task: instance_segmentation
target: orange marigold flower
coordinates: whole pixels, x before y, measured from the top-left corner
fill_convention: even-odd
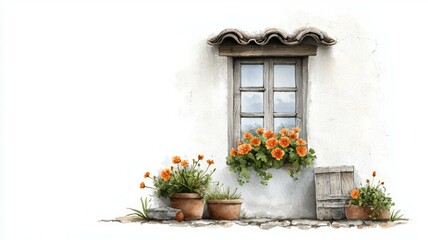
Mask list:
[[[177,164],[181,162],[181,160],[180,156],[173,156],[172,161],[174,164]]]
[[[201,160],[205,157],[203,155],[198,155],[198,160]]]
[[[279,144],[280,146],[285,148],[286,147],[290,145],[291,141],[288,137],[283,137],[279,139]]]
[[[300,128],[296,127],[291,129],[293,130],[293,131],[297,133],[300,132]]]
[[[297,154],[302,157],[306,156],[307,152],[307,148],[304,146],[297,146],[296,149]]]
[[[350,195],[352,199],[358,199],[360,193],[359,189],[354,189],[352,190]]]
[[[145,188],[145,184],[146,183],[142,182],[140,184],[140,189],[141,189]]]
[[[209,165],[210,165],[214,164],[214,160],[207,159],[209,160],[206,160]]]
[[[272,149],[276,147],[278,143],[278,140],[275,138],[269,138],[266,142],[266,148],[268,149]]]
[[[280,161],[284,155],[285,153],[284,151],[279,148],[274,148],[276,149],[272,150],[271,154],[273,158],[274,157],[276,160]]]
[[[249,144],[243,144],[239,146],[238,149],[238,154],[243,155],[244,155],[251,151],[252,149],[251,145]]]
[[[286,136],[287,134],[290,130],[288,128],[284,128],[279,131],[279,132],[282,136]]]
[[[259,128],[255,131],[259,134],[263,134],[264,130],[263,128]]]
[[[250,144],[254,146],[260,146],[261,142],[259,138],[258,137],[254,137],[250,139]]]
[[[376,177],[376,171],[373,171],[372,176],[375,177]]]
[[[298,138],[299,136],[299,134],[295,132],[291,132],[291,134],[289,136],[291,140],[294,140]]]
[[[170,168],[166,168],[161,172],[160,176],[164,181],[168,181],[170,178],[172,172]]]
[[[150,172],[146,172],[144,175],[144,178],[146,178],[150,176]]]
[[[263,134],[263,137],[266,139],[272,138],[275,138],[276,134],[273,132],[269,130],[267,131]]]
[[[243,134],[244,138],[248,139],[252,137],[252,134],[250,132],[246,132]]]
[[[187,167],[189,164],[188,160],[182,160],[180,164],[182,167]]]
[[[298,139],[296,142],[297,145],[305,145],[308,143],[306,141],[302,139]]]
[[[230,150],[230,155],[233,157],[237,155],[237,151],[233,148]]]

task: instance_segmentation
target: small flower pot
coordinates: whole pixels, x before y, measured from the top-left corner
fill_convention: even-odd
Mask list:
[[[203,211],[204,207],[204,203],[202,198],[199,194],[195,193],[177,193],[170,197],[170,204],[172,208],[180,209],[183,212],[185,221],[192,220],[197,220],[202,219]]]
[[[209,200],[207,201],[208,211],[211,218],[217,220],[235,220],[239,219],[240,213],[241,205],[244,201],[241,199],[235,199],[231,200]]]
[[[345,215],[348,220],[389,220],[390,215],[390,211],[384,211],[379,214],[379,216],[375,216],[375,218],[371,218],[369,217],[373,212],[370,207],[366,207],[355,205],[345,205]]]

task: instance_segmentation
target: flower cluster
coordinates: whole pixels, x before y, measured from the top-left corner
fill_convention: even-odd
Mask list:
[[[390,196],[386,193],[386,189],[383,182],[378,181],[375,185],[374,183],[376,175],[376,171],[373,171],[372,176],[372,181],[366,178],[366,182],[365,186],[361,186],[360,188],[353,189],[350,193],[350,197],[349,204],[353,205],[357,205],[365,207],[370,207],[373,212],[369,217],[375,219],[384,211],[389,211],[394,204]]]
[[[265,171],[270,168],[279,168],[288,163],[288,172],[290,176],[297,180],[296,175],[300,174],[303,167],[311,166],[316,157],[313,149],[308,150],[306,141],[299,137],[300,129],[296,127],[291,129],[285,128],[281,129],[277,134],[270,130],[266,131],[262,128],[256,129],[254,133],[246,132],[243,134],[244,140],[237,143],[237,149],[232,148],[227,158],[227,163],[232,171],[238,173],[238,181],[241,185],[246,182],[249,182],[250,178],[249,169],[255,170],[258,176],[262,179],[261,183],[266,185],[269,179],[272,178],[272,174]]]
[[[180,155],[172,157],[172,162],[174,165],[161,171],[158,177],[154,175],[152,177],[149,172],[144,173],[144,178],[150,178],[153,182],[153,187],[147,186],[144,181],[140,183],[140,188],[150,188],[155,190],[158,197],[170,197],[176,193],[197,193],[203,196],[206,189],[211,181],[211,176],[216,169],[210,170],[210,166],[214,164],[214,160],[207,159],[206,162],[207,166],[202,171],[201,166],[201,162],[203,162],[204,156],[199,154],[197,160],[193,159],[191,165],[188,160],[181,159]]]

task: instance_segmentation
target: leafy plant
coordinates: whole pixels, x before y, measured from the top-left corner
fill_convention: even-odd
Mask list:
[[[154,189],[158,197],[165,198],[170,197],[176,193],[197,193],[204,196],[206,190],[211,181],[211,176],[216,169],[210,170],[211,165],[214,164],[214,160],[206,160],[207,166],[203,169],[201,169],[201,163],[204,159],[204,155],[198,155],[197,160],[193,159],[190,165],[188,160],[183,160],[178,156],[174,156],[172,159],[173,166],[163,169],[159,175],[160,176],[150,176],[150,172],[145,173],[144,177],[153,180],[153,187],[146,186],[145,182],[140,182],[140,188],[149,188]]]
[[[210,189],[206,195],[206,198],[209,200],[224,200],[241,199],[241,193],[237,191],[239,190],[236,187],[233,191],[230,187],[227,187],[227,188],[222,185],[217,184],[213,189]]]
[[[393,221],[404,220],[404,215],[400,213],[402,211],[400,210],[393,210],[391,213],[390,217],[390,221]]]
[[[247,211],[246,211],[242,209],[241,208],[240,217],[238,218],[243,219],[248,219],[248,216]]]
[[[259,128],[252,133],[247,131],[243,135],[244,139],[243,142],[237,141],[238,149],[232,148],[226,159],[231,171],[237,173],[237,180],[240,185],[250,182],[250,171],[254,170],[261,179],[260,183],[266,186],[273,175],[266,171],[271,168],[279,169],[287,164],[288,173],[295,181],[300,174],[303,168],[311,166],[316,158],[315,152],[312,148],[308,150],[306,141],[299,137],[300,128],[295,128],[291,129],[285,128],[281,129],[277,134],[271,131],[266,131],[262,128]]]
[[[141,206],[142,210],[141,211],[133,208],[126,208],[132,211],[134,212],[126,215],[129,216],[137,216],[142,219],[147,220],[149,220],[149,218],[147,214],[147,211],[150,207],[150,202],[151,200],[147,198],[144,199],[144,202],[142,198],[140,198]]]
[[[372,212],[373,213],[368,216],[372,219],[376,219],[384,211],[389,211],[394,204],[391,198],[386,192],[386,189],[383,182],[378,181],[376,185],[374,183],[376,175],[376,171],[373,171],[372,176],[372,182],[368,178],[366,181],[366,185],[352,190],[350,195],[351,197],[349,204],[357,205],[371,208]]]

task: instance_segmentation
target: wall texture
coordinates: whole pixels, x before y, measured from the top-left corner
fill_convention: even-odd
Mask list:
[[[60,215],[86,222],[127,214],[126,207],[138,207],[140,196],[149,196],[149,191],[137,188],[145,171],[157,172],[168,164],[173,154],[190,158],[202,154],[216,161],[217,172],[214,177],[236,187],[235,174],[228,171],[224,161],[227,154],[227,107],[228,91],[226,58],[218,56],[216,48],[206,44],[206,40],[225,28],[234,27],[252,33],[275,27],[291,32],[300,27],[313,26],[326,32],[338,41],[330,48],[319,48],[318,55],[309,59],[308,126],[310,144],[317,152],[316,166],[355,165],[357,183],[375,170],[389,184],[392,195],[401,208],[411,209],[406,197],[414,190],[403,169],[411,169],[402,160],[419,161],[417,151],[404,151],[401,140],[415,135],[416,125],[425,126],[423,117],[415,116],[420,110],[416,96],[424,96],[421,88],[414,89],[411,94],[403,90],[419,82],[424,66],[414,58],[425,50],[410,44],[403,48],[397,34],[417,32],[424,14],[419,6],[393,5],[386,12],[383,4],[365,5],[361,3],[343,4],[339,1],[317,2],[264,1],[262,7],[254,1],[207,2],[161,1],[146,3],[139,1],[92,1],[4,1],[2,14],[2,195],[3,219],[7,237],[26,239],[18,224],[23,215],[38,216],[41,221],[49,221]],[[276,170],[268,187],[261,186],[256,179],[240,189],[245,199],[244,207],[249,216],[303,218],[315,218],[313,170],[309,169],[294,183],[283,170]],[[25,228],[35,236],[42,236],[46,232],[35,224]],[[409,148],[416,150],[423,145],[415,138]],[[54,231],[68,230],[65,223]],[[404,11],[408,17],[397,19]],[[30,203],[34,207],[22,209]]]

